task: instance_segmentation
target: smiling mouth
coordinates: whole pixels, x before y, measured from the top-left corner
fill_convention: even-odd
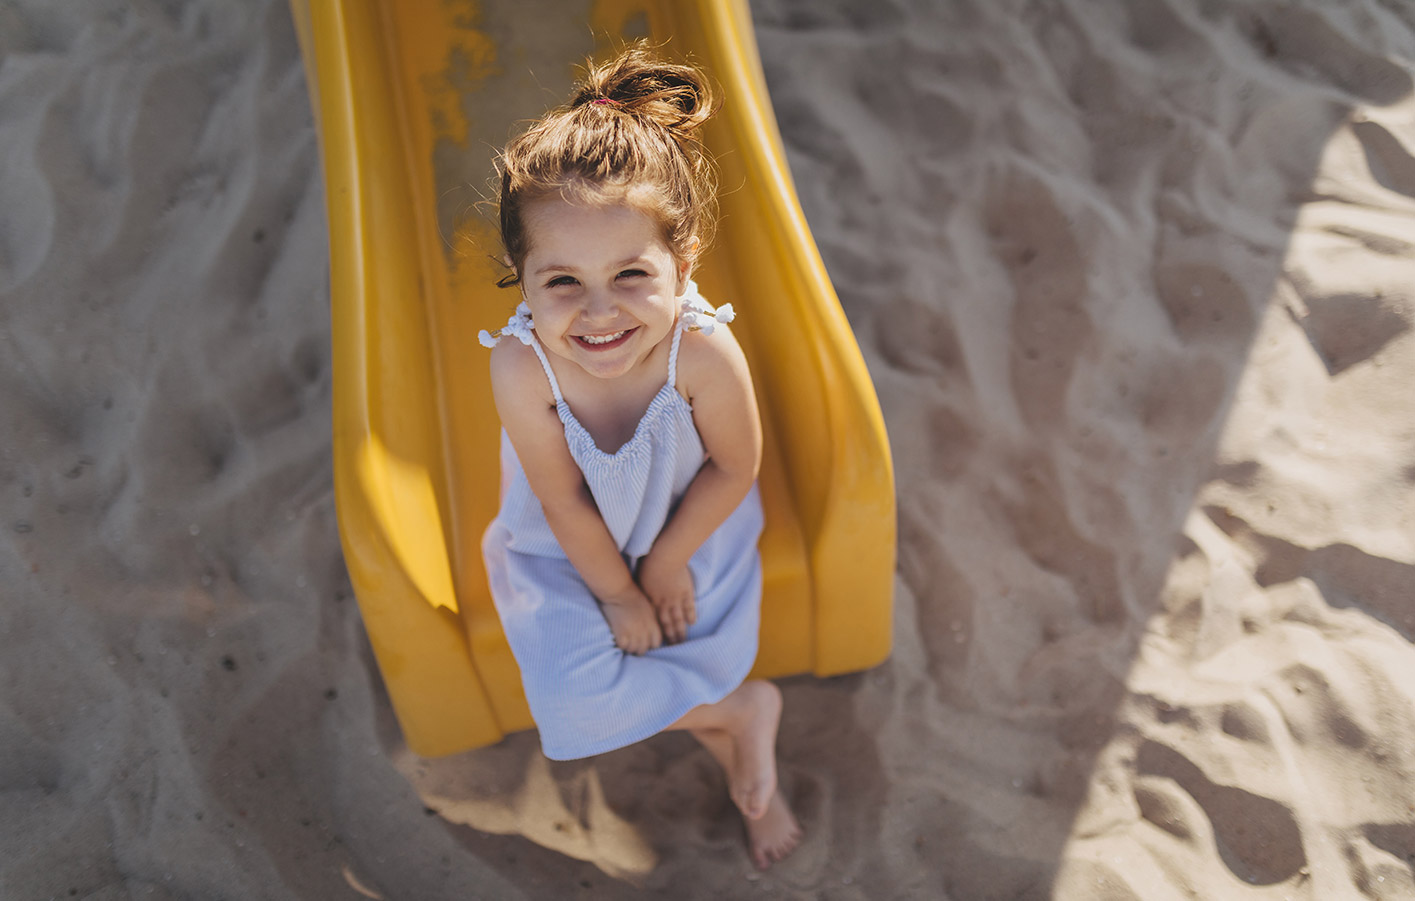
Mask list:
[[[628,329],[603,335],[578,335],[573,337],[584,346],[596,350],[605,349],[616,346],[624,342],[636,329]]]

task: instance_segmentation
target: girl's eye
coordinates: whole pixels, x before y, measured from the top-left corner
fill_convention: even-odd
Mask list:
[[[628,269],[620,272],[617,276],[621,279],[628,278],[646,277],[647,273],[641,269]]]
[[[574,277],[563,275],[554,278],[547,282],[546,286],[552,288],[576,284]]]

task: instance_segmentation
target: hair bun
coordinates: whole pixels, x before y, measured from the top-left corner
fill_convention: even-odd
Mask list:
[[[553,195],[573,204],[626,203],[652,218],[669,250],[680,263],[696,259],[711,240],[716,221],[716,171],[698,130],[714,111],[716,104],[706,75],[695,66],[661,61],[642,40],[601,65],[590,62],[568,103],[551,110],[509,141],[497,162],[501,177],[499,210],[503,243],[516,275],[502,283],[517,284],[531,246],[525,216],[526,205]]]
[[[629,48],[608,63],[590,67],[571,101],[572,108],[596,103],[647,119],[667,129],[680,138],[696,137],[694,133],[714,113],[715,101],[706,78],[700,70],[690,65],[670,63],[657,59],[643,42]]]

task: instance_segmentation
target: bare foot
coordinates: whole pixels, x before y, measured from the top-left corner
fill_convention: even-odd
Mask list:
[[[782,703],[780,691],[770,682],[752,681],[744,683],[716,705],[697,709],[681,721],[678,727],[689,729],[725,770],[732,799],[743,815],[750,856],[757,867],[764,869],[791,853],[799,844],[802,834],[799,825],[777,786],[775,743]]]
[[[765,870],[772,864],[783,859],[797,847],[802,836],[802,831],[787,803],[778,790],[772,796],[764,814],[756,819],[744,818],[752,860],[759,869]]]
[[[731,797],[748,821],[760,820],[768,814],[772,800],[777,799],[777,779],[775,745],[782,704],[781,692],[771,682],[753,681],[738,687],[736,700],[743,705],[742,716],[735,728],[728,730],[733,740],[733,761],[728,773]]]

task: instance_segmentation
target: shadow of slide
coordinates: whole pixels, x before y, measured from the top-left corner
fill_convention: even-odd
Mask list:
[[[1279,527],[1251,521],[1284,477],[1270,447],[1227,441],[1228,432],[1287,426],[1231,416],[1264,414],[1244,392],[1292,407],[1361,378],[1385,379],[1361,394],[1394,413],[1400,376],[1374,374],[1415,321],[1397,266],[1408,257],[1412,89],[1415,19],[1384,3],[1357,3],[1349,16],[1272,3],[909,2],[857,4],[764,0],[753,5],[768,80],[802,202],[879,390],[896,455],[901,542],[897,650],[880,677],[861,681],[857,708],[892,711],[872,733],[885,778],[882,844],[832,860],[840,874],[869,872],[878,897],[1023,898],[1175,898],[1266,883],[1304,894],[1357,852],[1306,855],[1325,825],[1347,815],[1332,804],[1286,802],[1311,754],[1354,752],[1277,715],[1261,740],[1227,736],[1219,702],[1184,718],[1185,668],[1175,665],[1167,688],[1153,661],[1260,646],[1275,655],[1293,628],[1335,635],[1334,617],[1351,608],[1399,654],[1410,634],[1408,564],[1394,536],[1381,549],[1301,536],[1302,507]],[[1361,854],[1391,853],[1383,874],[1409,865],[1407,836],[1384,818],[1404,796],[1338,829]],[[1193,871],[1163,860],[1162,811],[1181,811],[1204,825]],[[1255,379],[1250,370],[1279,352],[1294,358],[1301,383]],[[1282,786],[1240,784],[1251,756],[1291,780]],[[1212,734],[1241,767],[1191,752]],[[1407,710],[1393,678],[1360,677]],[[1309,495],[1294,468],[1286,501]],[[1238,705],[1254,681],[1225,685]],[[1317,252],[1295,261],[1297,233]],[[1391,470],[1387,483],[1409,487],[1409,474]],[[1410,738],[1386,723],[1386,743]]]

